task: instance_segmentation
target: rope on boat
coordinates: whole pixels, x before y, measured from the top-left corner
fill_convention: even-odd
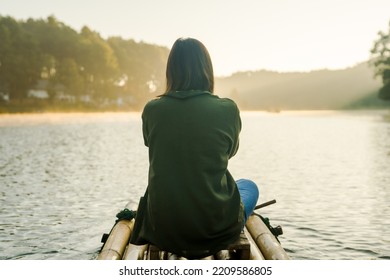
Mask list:
[[[255,215],[259,217],[264,223],[275,237],[280,244],[280,242],[278,238],[278,236],[283,234],[283,231],[281,226],[279,225],[275,227],[271,227],[273,226],[270,224],[269,218],[261,216],[261,215],[254,212],[253,211],[253,215]],[[272,204],[276,203],[276,199],[269,201],[259,205],[255,207],[255,210],[268,206]]]
[[[136,216],[137,211],[131,210],[130,210],[127,208],[125,208],[116,215],[117,218],[116,223],[120,221],[121,220],[131,220],[135,218]]]
[[[116,218],[117,216],[117,219],[114,224],[109,233],[105,233],[103,234],[101,239],[101,243],[103,243],[102,248],[103,248],[108,238],[112,231],[112,230],[119,221],[124,220],[129,220],[135,219],[137,211],[131,210],[127,209],[129,208],[124,208],[124,209],[117,213]]]
[[[275,237],[280,244],[280,242],[278,238],[278,236],[283,234],[283,231],[281,226],[279,225],[275,227],[273,227],[270,223],[269,218],[265,217],[262,216],[256,213],[253,214],[257,216],[264,222],[264,223],[268,228],[270,231]]]

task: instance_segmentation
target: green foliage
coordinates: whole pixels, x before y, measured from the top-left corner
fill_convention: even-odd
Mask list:
[[[22,99],[26,97],[26,91],[35,83],[39,76],[40,69],[39,60],[39,49],[37,41],[31,34],[24,29],[20,23],[9,17],[0,17],[0,83],[1,87],[9,92],[12,98],[17,99]]]
[[[118,61],[119,73],[120,73],[118,81],[122,86],[122,93],[132,96],[142,103],[149,99],[151,94],[155,94],[155,92],[162,92],[165,79],[165,67],[168,54],[168,49],[153,45],[142,43],[137,43],[133,40],[125,40],[119,37],[112,37],[108,39],[108,43],[114,51]]]
[[[104,39],[96,32],[85,26],[79,33],[50,15],[47,19],[29,19],[25,21],[17,21],[10,17],[0,17],[0,92],[8,93],[11,100],[27,100],[27,90],[34,88],[37,84],[46,85],[44,89],[48,92],[52,101],[59,100],[61,96],[76,103],[88,100],[98,106],[109,103],[115,103],[119,98],[125,102],[131,104],[133,108],[142,107],[142,103],[149,99],[152,91],[161,91],[165,78],[165,66],[169,50],[163,47],[123,39],[119,37]]]
[[[371,61],[372,64],[375,68],[375,75],[382,77],[383,86],[379,92],[379,97],[386,100],[390,100],[390,21],[389,24],[389,29],[387,33],[380,31],[378,34],[379,38],[374,42],[374,45],[371,51],[372,56]]]
[[[63,58],[57,62],[57,66],[58,65],[56,69],[57,73],[54,78],[55,84],[61,84],[66,85],[65,94],[75,96],[75,98],[81,96],[85,89],[85,82],[82,75],[82,72],[76,62],[73,58]]]

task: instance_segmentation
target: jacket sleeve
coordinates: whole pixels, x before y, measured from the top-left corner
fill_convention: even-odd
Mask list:
[[[149,134],[148,121],[147,110],[147,106],[145,106],[145,107],[142,114],[142,130],[144,142],[145,146],[149,147]]]
[[[233,139],[233,144],[230,151],[229,156],[229,158],[231,158],[237,153],[239,146],[239,136],[241,129],[242,124],[241,122],[240,113],[238,108],[236,104],[235,106],[235,110],[234,119],[232,123],[233,127],[233,135],[232,133]]]

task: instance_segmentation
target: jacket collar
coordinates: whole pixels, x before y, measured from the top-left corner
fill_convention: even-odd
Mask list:
[[[212,93],[208,91],[198,90],[191,90],[187,91],[174,91],[166,93],[167,94],[159,95],[162,97],[170,97],[180,99],[185,99],[207,94],[211,95]]]

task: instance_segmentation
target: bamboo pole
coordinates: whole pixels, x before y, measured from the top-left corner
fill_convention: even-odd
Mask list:
[[[259,217],[255,215],[251,215],[246,223],[247,229],[263,255],[265,259],[270,260],[288,260],[289,258],[287,254],[278,241]]]
[[[144,258],[145,252],[147,249],[148,245],[140,245],[128,244],[128,245],[124,254],[123,255],[122,259],[125,260],[143,260]]]
[[[218,252],[215,255],[215,259],[220,260],[229,260],[231,259],[231,255],[229,250],[222,250]]]
[[[246,236],[250,244],[250,260],[263,260],[265,259],[263,255],[257,245],[248,231],[248,230],[245,226],[244,231]]]
[[[132,221],[126,220],[122,220],[117,223],[113,228],[105,244],[97,258],[97,260],[118,260],[122,259],[122,257],[127,245],[132,231],[134,226],[134,219],[130,220]]]

